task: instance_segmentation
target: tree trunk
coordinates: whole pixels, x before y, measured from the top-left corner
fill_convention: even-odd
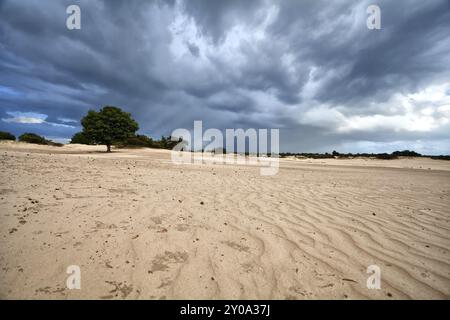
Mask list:
[[[111,152],[111,145],[109,144],[105,145],[107,146],[107,152]]]

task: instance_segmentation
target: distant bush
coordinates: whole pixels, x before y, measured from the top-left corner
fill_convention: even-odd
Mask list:
[[[0,140],[14,140],[15,142],[16,138],[16,137],[10,133],[8,132],[6,132],[0,131]]]
[[[56,146],[60,146],[64,145],[60,143],[56,143],[52,141],[48,140],[43,137],[33,133],[25,133],[19,136],[19,141],[24,142],[36,144],[47,145]]]
[[[450,155],[440,155],[436,156],[430,156],[431,159],[438,160],[448,160],[446,161],[450,160]]]
[[[149,148],[166,149],[173,150],[174,146],[183,141],[181,138],[172,141],[170,136],[166,137],[162,135],[161,140],[155,140],[145,135],[135,135],[137,136],[130,137],[118,142],[114,143],[115,146],[119,148],[145,148],[143,147]]]
[[[387,160],[397,159],[399,155],[395,152],[391,154],[385,153],[380,153],[376,154],[370,153],[358,153],[354,154],[350,153],[338,153],[337,151],[333,151],[331,154],[327,153],[322,154],[320,153],[281,153],[279,157],[288,157],[290,156],[306,158],[319,159],[337,158],[342,159],[350,159],[358,157],[363,158],[373,158]],[[408,151],[408,153],[403,153],[406,151],[402,151],[401,154],[417,154],[416,156],[420,156],[420,155],[412,151]]]
[[[33,133],[25,133],[19,136],[19,141],[24,142],[38,144],[46,144],[47,140],[43,137]]]
[[[115,143],[116,147],[121,148],[142,148],[146,147],[149,148],[153,148],[154,142],[151,138],[144,135],[138,135],[131,137],[127,138],[122,141]]]
[[[182,142],[182,138],[175,140],[177,141],[172,141],[170,136],[166,137],[162,135],[161,140],[153,140],[152,138],[145,135],[136,135],[124,138],[113,142],[113,145],[118,148],[150,148],[167,149],[171,150],[174,146],[180,142]],[[83,132],[77,132],[72,138],[70,143],[75,144],[84,144],[91,145],[96,144]]]
[[[396,159],[397,157],[397,156],[393,154],[382,153],[380,154],[376,154],[375,156],[377,159],[388,160]]]
[[[92,140],[83,132],[79,132],[75,134],[74,134],[70,142],[72,144],[84,144],[89,145],[93,144]]]
[[[183,141],[182,138],[177,139],[174,141],[172,141],[172,137],[170,136],[164,137],[166,136],[162,136],[161,139],[162,140],[157,140],[153,142],[153,148],[157,148],[166,149],[172,150],[177,144]]]
[[[412,157],[421,157],[422,155],[414,151],[406,150],[402,150],[404,151],[396,151],[391,154],[397,156]]]

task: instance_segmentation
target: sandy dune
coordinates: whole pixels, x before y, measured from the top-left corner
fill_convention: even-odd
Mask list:
[[[175,165],[170,162],[170,152],[161,150],[120,150],[110,154],[102,153],[104,147],[77,146],[47,147],[16,143],[0,143],[0,238],[0,297],[36,299],[171,299],[176,298],[241,299],[449,299],[450,292],[450,162],[426,159],[376,160],[282,160],[277,176],[261,176],[257,167],[230,165]],[[66,289],[66,267],[77,264],[81,269],[81,290]],[[381,290],[366,289],[367,267],[374,264],[381,268]]]

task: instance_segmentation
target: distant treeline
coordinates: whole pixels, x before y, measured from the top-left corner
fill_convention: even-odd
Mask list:
[[[125,138],[119,141],[116,141],[112,143],[116,148],[149,148],[168,149],[172,149],[179,142],[182,140],[175,141],[171,141],[171,137],[169,135],[168,137],[162,136],[160,140],[155,140],[145,135],[136,135],[131,137]],[[78,144],[95,145],[95,143],[86,136],[83,132],[75,133],[70,142],[72,144]]]
[[[18,137],[18,141],[24,142],[43,145],[59,146],[63,146],[63,144],[54,142],[50,140],[48,140],[43,137],[33,133],[24,133]],[[16,137],[12,134],[8,132],[4,132],[0,131],[0,140],[10,140],[15,141]]]
[[[450,160],[450,155],[441,155],[437,156],[427,156],[429,157],[436,160]]]
[[[423,155],[414,151],[406,150],[389,153],[340,153],[336,151],[329,153],[279,153],[280,158],[293,157],[297,157],[317,159],[329,159],[333,158],[344,159],[354,158],[358,157],[363,158],[373,158],[386,160],[395,159],[402,157],[426,157],[438,160],[450,160],[450,155],[441,155],[435,156],[427,155]],[[166,137],[162,136],[160,140],[155,140],[145,135],[132,135],[131,137],[123,138],[111,144],[118,148],[150,148],[167,149],[171,150],[179,143],[183,141],[181,138],[173,142],[170,136]],[[54,142],[36,134],[32,133],[25,133],[18,137],[19,141],[43,145],[62,146],[63,144]],[[77,132],[72,138],[69,143],[76,144],[96,145],[84,132]],[[16,140],[15,136],[8,132],[0,131],[0,140]],[[227,152],[224,148],[217,148],[209,151],[216,154],[226,154]],[[246,152],[240,154],[259,156],[259,154],[253,154]],[[230,153],[238,154],[236,151],[232,152],[228,151]],[[270,153],[266,155],[271,157]]]
[[[400,157],[426,157],[434,159],[445,160],[450,160],[450,156],[448,155],[433,156],[427,155],[423,155],[414,151],[406,150],[401,151],[395,151],[391,153],[340,153],[336,151],[329,153],[280,153],[280,158],[291,157],[299,157],[317,159],[327,159],[331,158],[346,159],[358,157],[365,158],[373,158],[387,160],[396,159]]]
[[[0,131],[0,140],[11,140],[15,141],[16,139],[16,137],[12,134],[8,132],[6,132]]]

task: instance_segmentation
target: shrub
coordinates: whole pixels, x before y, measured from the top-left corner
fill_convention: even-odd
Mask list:
[[[397,157],[397,156],[393,154],[381,153],[382,154],[377,154],[375,155],[377,159],[388,160],[396,159]]]
[[[164,137],[166,136],[162,136],[160,140],[153,141],[152,147],[155,148],[165,149],[172,150],[178,143],[183,142],[183,139],[181,137],[177,139],[176,137],[174,141],[172,141],[172,137],[170,136]],[[187,144],[187,142],[184,143]]]
[[[0,140],[14,140],[15,142],[16,138],[16,137],[10,133],[8,132],[6,132],[0,131]]]
[[[396,151],[392,153],[392,154],[396,156],[413,157],[421,157],[421,154],[418,153],[414,151],[406,150],[402,150],[404,151]]]
[[[437,156],[430,156],[431,159],[438,160],[448,160],[446,161],[450,160],[450,155],[441,155]]]
[[[19,141],[24,142],[38,144],[47,144],[47,140],[43,137],[33,133],[25,133],[19,136]]]
[[[148,148],[152,148],[154,143],[152,139],[144,135],[135,135],[137,136],[130,137],[116,143],[115,144],[117,147],[122,148],[138,148],[142,147],[143,148],[147,147]]]
[[[24,142],[36,144],[46,145],[57,146],[62,146],[64,145],[60,143],[56,143],[52,141],[48,140],[43,137],[33,133],[25,133],[19,136],[19,141]]]

